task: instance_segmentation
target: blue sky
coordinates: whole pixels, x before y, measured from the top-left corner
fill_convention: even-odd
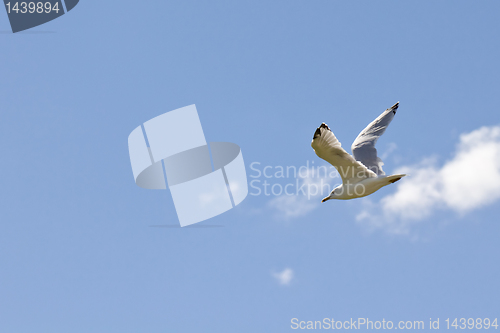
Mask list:
[[[441,319],[441,329],[446,318],[495,318],[500,316],[498,226],[499,171],[498,102],[500,4],[496,1],[230,1],[96,2],[82,0],[69,14],[23,33],[11,34],[6,12],[0,11],[0,150],[3,160],[0,199],[0,331],[6,332],[291,332],[291,319],[310,320],[364,318],[395,321]],[[201,224],[212,228],[164,228],[151,225],[179,223],[169,191],[143,190],[134,184],[127,148],[127,136],[140,124],[167,111],[196,103],[207,141],[232,141],[241,147],[249,177],[251,163],[273,166],[323,165],[309,145],[316,126],[325,121],[347,149],[361,129],[398,100],[401,104],[395,119],[376,147],[386,154],[384,170],[389,173],[405,168],[414,174],[364,199],[319,203],[320,197],[310,201],[251,195],[236,208]],[[474,156],[486,157],[491,180],[482,168],[476,183]],[[418,216],[404,215],[414,203],[423,205]],[[422,186],[428,173],[435,183],[431,188]],[[407,195],[420,191],[428,204]],[[454,174],[448,181],[439,182],[441,174]],[[290,179],[270,179],[284,185]],[[288,213],[299,206],[304,213]],[[451,193],[454,199],[442,198]]]

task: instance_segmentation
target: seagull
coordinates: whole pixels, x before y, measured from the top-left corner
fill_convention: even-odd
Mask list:
[[[399,180],[406,175],[400,174],[386,176],[382,168],[384,164],[381,159],[377,156],[377,151],[375,145],[380,136],[383,134],[394,117],[400,103],[398,102],[386,110],[366,127],[357,137],[351,146],[352,156],[343,149],[340,142],[326,124],[322,123],[315,131],[311,145],[317,155],[331,164],[336,168],[340,175],[342,180],[342,184],[333,189],[328,197],[322,198],[322,202],[332,199],[346,200],[363,197],[371,194],[383,187]]]

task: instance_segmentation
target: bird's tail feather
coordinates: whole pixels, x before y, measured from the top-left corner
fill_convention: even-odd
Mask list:
[[[395,175],[392,175],[387,177],[387,179],[390,183],[394,183],[400,180],[403,177],[407,175],[405,174],[399,174]]]

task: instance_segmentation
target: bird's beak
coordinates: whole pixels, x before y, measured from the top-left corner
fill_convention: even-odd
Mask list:
[[[331,198],[329,197],[324,197],[326,198],[322,199],[321,203],[322,201],[322,203],[325,202]]]

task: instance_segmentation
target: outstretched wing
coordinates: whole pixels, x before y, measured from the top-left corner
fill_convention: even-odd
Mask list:
[[[384,164],[382,160],[377,156],[377,152],[375,145],[379,137],[383,134],[394,117],[399,105],[399,101],[390,108],[386,110],[366,127],[357,137],[353,143],[351,148],[354,158],[359,161],[368,168],[373,171],[378,175],[386,175],[382,168]]]
[[[368,177],[376,177],[376,174],[369,170],[361,163],[357,161],[341,147],[341,144],[325,123],[322,123],[317,129],[313,137],[311,145],[317,155],[331,164],[338,170],[342,179],[343,183],[356,183]]]

